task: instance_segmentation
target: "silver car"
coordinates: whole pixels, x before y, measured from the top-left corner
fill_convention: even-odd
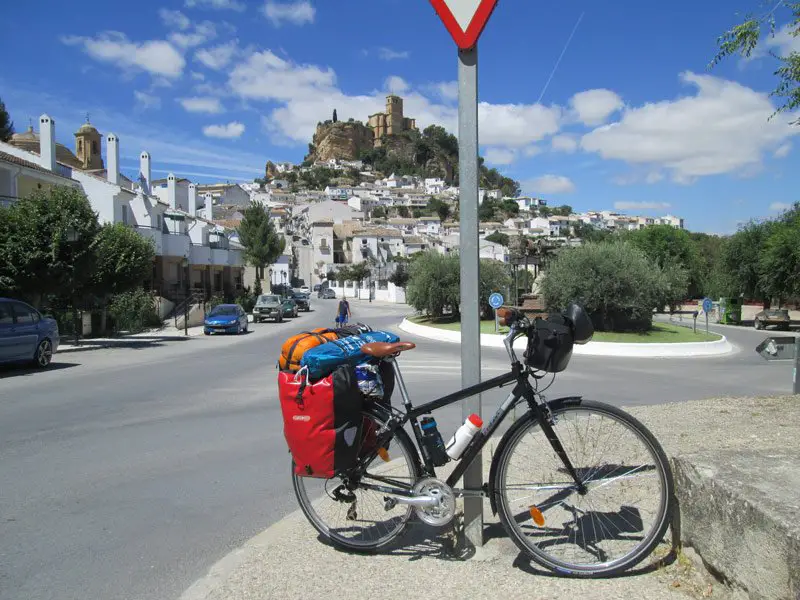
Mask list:
[[[254,322],[259,323],[268,320],[272,320],[282,323],[285,309],[283,299],[278,295],[272,295],[268,294],[259,296],[259,297],[253,309],[253,318]]]

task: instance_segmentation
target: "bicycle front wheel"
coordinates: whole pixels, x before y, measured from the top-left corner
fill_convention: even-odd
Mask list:
[[[582,577],[597,577],[615,575],[629,569],[648,556],[661,540],[668,526],[673,494],[672,474],[666,455],[654,436],[637,420],[620,409],[597,402],[576,399],[550,405],[554,430],[584,488],[580,490],[546,437],[534,415],[529,413],[508,431],[499,445],[493,480],[498,509],[503,525],[517,546],[543,567],[568,575]]]
[[[373,552],[385,549],[402,536],[413,511],[411,506],[403,504],[394,505],[385,501],[386,493],[365,488],[357,483],[346,481],[339,477],[328,479],[319,479],[297,476],[292,465],[294,491],[301,508],[307,518],[327,542],[338,548],[360,552]],[[421,474],[417,452],[404,430],[398,429],[393,435],[389,445],[387,461],[377,456],[369,463],[360,475],[361,482],[411,490]],[[365,411],[363,415],[364,427],[377,431],[385,425],[386,418],[377,412]],[[368,448],[369,442],[365,441],[363,452],[374,452],[375,448]]]

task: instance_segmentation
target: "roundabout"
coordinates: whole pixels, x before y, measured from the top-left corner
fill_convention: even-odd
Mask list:
[[[736,352],[736,347],[729,342],[726,336],[718,333],[718,339],[711,341],[687,342],[622,342],[592,341],[584,345],[576,345],[573,350],[574,355],[640,358],[681,358],[728,355]],[[456,329],[447,329],[418,323],[406,316],[399,326],[400,330],[428,339],[459,344],[461,343],[461,332]],[[503,348],[504,335],[499,334],[481,333],[481,347]],[[516,340],[514,344],[514,350],[524,350],[527,342],[524,337]]]

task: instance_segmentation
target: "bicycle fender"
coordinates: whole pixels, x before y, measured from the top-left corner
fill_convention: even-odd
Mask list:
[[[499,444],[492,458],[487,489],[489,497],[491,510],[493,515],[497,515],[497,503],[494,483],[497,472],[499,460],[511,438],[519,428],[523,427],[527,422],[527,420],[535,418],[530,409],[526,414],[511,426],[501,439]],[[583,396],[567,396],[546,401],[551,409],[555,410],[569,404],[580,404],[583,399]]]

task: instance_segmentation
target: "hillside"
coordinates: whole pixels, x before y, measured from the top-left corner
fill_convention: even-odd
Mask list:
[[[334,158],[344,160],[362,160],[386,177],[393,173],[400,175],[412,175],[434,178],[439,177],[449,184],[458,185],[458,139],[440,126],[434,125],[428,127],[422,132],[414,130],[383,138],[381,147],[373,148],[372,130],[359,121],[335,122],[327,121],[318,125],[305,160],[309,163],[319,160],[325,161]],[[505,177],[496,170],[485,167],[481,158],[480,186],[486,189],[501,189],[506,196],[517,196],[520,192],[519,184],[515,180]]]

